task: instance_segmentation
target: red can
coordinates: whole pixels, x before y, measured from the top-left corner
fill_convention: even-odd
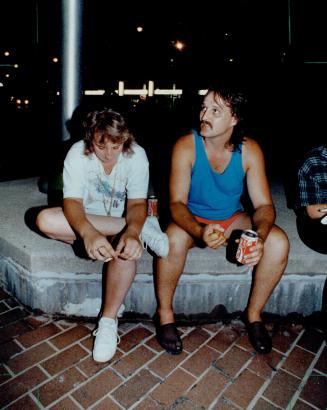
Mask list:
[[[158,216],[158,199],[154,196],[149,196],[148,199],[148,216]]]
[[[239,244],[236,255],[236,260],[241,263],[243,264],[245,263],[244,256],[250,253],[250,248],[256,244],[257,244],[258,240],[258,235],[255,231],[251,230],[244,230],[241,236]]]

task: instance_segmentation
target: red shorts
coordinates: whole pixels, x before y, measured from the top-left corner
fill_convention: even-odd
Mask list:
[[[245,213],[242,211],[237,211],[237,212],[233,214],[230,218],[223,220],[211,220],[207,219],[197,216],[194,215],[195,219],[199,222],[206,224],[219,224],[225,229],[226,229],[241,215]]]

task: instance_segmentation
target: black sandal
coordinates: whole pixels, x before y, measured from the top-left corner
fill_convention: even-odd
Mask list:
[[[264,324],[260,321],[256,321],[251,323],[247,322],[246,326],[248,333],[248,337],[252,345],[256,351],[262,354],[266,354],[271,352],[272,348],[272,341],[270,336]]]
[[[176,355],[181,354],[183,349],[182,342],[178,331],[176,327],[175,323],[171,323],[160,325],[159,318],[155,316],[154,320],[156,329],[156,337],[158,342],[169,354]]]

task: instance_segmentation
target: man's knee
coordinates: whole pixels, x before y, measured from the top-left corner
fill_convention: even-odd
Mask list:
[[[176,226],[170,226],[167,231],[167,233],[169,240],[169,255],[172,256],[179,256],[183,255],[187,253],[190,247],[192,242],[192,238],[184,231],[183,230]]]
[[[288,238],[286,234],[282,229],[277,226],[273,226],[265,242],[264,248],[264,252],[268,252],[268,253],[276,263],[286,264],[288,257],[290,247]]]

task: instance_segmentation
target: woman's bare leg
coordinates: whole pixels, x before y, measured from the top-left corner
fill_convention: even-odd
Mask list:
[[[42,232],[50,238],[62,241],[71,244],[76,240],[76,236],[69,224],[63,212],[62,208],[58,207],[45,209],[40,212],[37,217],[36,224],[39,229]],[[120,232],[124,227],[126,223],[124,218],[120,218],[105,216],[86,214],[87,218],[94,227],[105,236],[111,236]]]
[[[116,319],[118,311],[123,302],[126,295],[134,279],[136,271],[136,261],[129,261],[118,258],[108,263],[106,275],[105,294],[104,299],[102,316]]]

